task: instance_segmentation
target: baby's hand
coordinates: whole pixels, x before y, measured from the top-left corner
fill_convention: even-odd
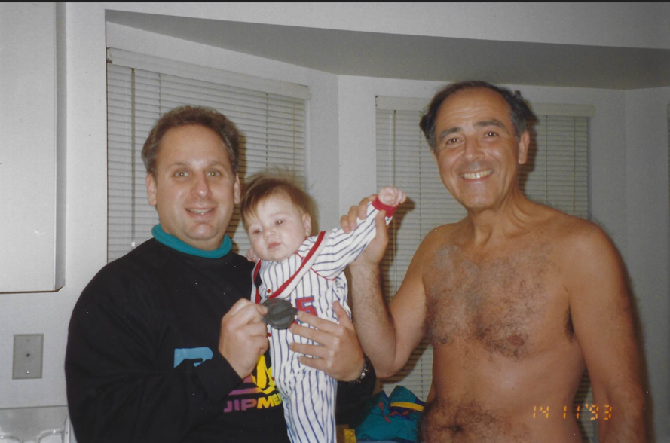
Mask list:
[[[393,187],[386,187],[382,188],[378,194],[378,200],[385,205],[394,207],[399,205],[405,201],[406,197],[403,191]]]

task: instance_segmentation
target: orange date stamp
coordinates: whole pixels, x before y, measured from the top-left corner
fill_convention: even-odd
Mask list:
[[[564,406],[562,411],[557,411],[563,419],[567,419],[569,415],[574,415],[576,419],[586,419],[590,416],[590,421],[596,421],[600,419],[607,421],[612,419],[612,405],[603,405],[602,409],[596,404],[590,404],[586,404],[574,406],[569,412],[568,406]],[[555,418],[555,410],[550,411],[550,406],[533,406],[533,418],[546,419],[550,419],[550,412]]]

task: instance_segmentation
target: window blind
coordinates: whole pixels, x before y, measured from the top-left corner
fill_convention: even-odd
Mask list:
[[[589,117],[593,115],[594,110],[593,106],[572,106],[542,105],[533,106],[538,119],[531,147],[529,160],[520,169],[520,183],[525,193],[531,200],[548,205],[572,215],[583,218],[589,218],[588,166],[588,149]]]
[[[389,97],[377,97],[376,122],[377,188],[392,185],[404,190],[413,203],[399,208],[390,228],[389,247],[382,262],[383,287],[387,301],[398,290],[411,260],[421,241],[429,231],[437,226],[456,222],[465,217],[466,211],[451,195],[441,181],[438,169],[418,124],[428,101],[424,100]],[[521,168],[520,180],[529,198],[576,216],[585,218],[589,216],[588,172],[588,120],[594,109],[590,106],[538,105],[534,108],[539,113],[536,131],[534,154],[527,165]],[[405,386],[422,399],[427,398],[432,380],[432,348],[425,340],[413,353],[407,365],[394,377],[384,381],[383,385],[388,394],[398,384]],[[591,415],[581,412],[580,418],[584,441],[596,441],[597,429]],[[585,376],[575,400],[574,413],[578,405],[583,412],[586,404],[591,405],[591,396],[588,376]]]
[[[159,222],[155,209],[148,205],[145,186],[145,170],[141,157],[141,150],[150,130],[161,115],[177,106],[186,105],[210,106],[230,118],[242,132],[246,141],[240,160],[240,178],[270,167],[278,167],[294,173],[300,181],[304,179],[305,145],[305,102],[309,95],[306,87],[243,75],[110,48],[108,52],[107,77],[108,123],[108,261],[115,260],[151,237],[150,229]],[[244,254],[250,246],[236,207],[227,233],[233,240],[235,250]]]
[[[465,216],[465,210],[445,190],[427,144],[418,125],[422,111],[401,109],[385,109],[378,106],[376,118],[376,146],[377,188],[391,185],[402,189],[411,200],[413,205],[400,205],[391,223],[389,247],[381,264],[382,272],[382,284],[387,301],[398,290],[413,256],[421,241],[431,229],[442,224],[454,222]],[[395,376],[383,382],[388,395],[396,385],[403,385],[424,401],[429,393],[432,378],[432,348],[425,340],[412,354],[407,365]],[[401,220],[402,227],[398,228]]]

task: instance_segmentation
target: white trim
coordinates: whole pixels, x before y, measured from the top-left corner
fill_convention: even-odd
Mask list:
[[[431,99],[408,98],[406,97],[399,97],[377,96],[376,99],[376,107],[379,109],[408,111],[422,111],[426,109]]]
[[[272,94],[277,94],[305,100],[310,99],[310,94],[307,86],[252,76],[214,68],[194,65],[189,63],[143,54],[136,53],[116,48],[108,48],[109,57],[114,65],[121,66],[204,81],[254,90]]]

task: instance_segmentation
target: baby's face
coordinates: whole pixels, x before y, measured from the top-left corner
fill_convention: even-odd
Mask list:
[[[253,251],[260,259],[268,261],[281,261],[294,254],[311,231],[311,217],[295,206],[287,196],[281,195],[275,195],[267,198],[258,205],[254,214],[249,216],[247,220],[248,232]]]

